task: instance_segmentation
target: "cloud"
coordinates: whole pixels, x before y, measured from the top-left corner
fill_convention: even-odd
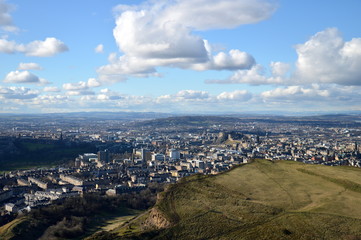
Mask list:
[[[61,90],[57,87],[46,87],[42,90],[45,92],[60,92]]]
[[[288,73],[290,69],[290,65],[288,63],[278,62],[271,62],[270,66],[272,71],[272,75],[278,77],[283,77]]]
[[[98,87],[102,85],[101,84],[97,79],[93,78],[89,78],[87,82],[87,86],[90,88],[94,87]]]
[[[217,98],[219,100],[231,100],[246,101],[250,100],[252,98],[252,94],[249,91],[245,90],[235,90],[237,91],[229,92],[224,92],[218,95]]]
[[[81,81],[77,83],[67,83],[63,84],[63,89],[70,91],[77,91],[82,90],[80,91],[86,90],[93,87],[97,87],[101,85],[95,78],[89,78],[87,82]]]
[[[125,98],[123,97],[118,93],[111,90],[107,88],[100,90],[100,94],[97,95],[97,99],[100,100],[104,101],[107,100],[119,100]]]
[[[182,102],[191,101],[189,102],[202,101],[208,100],[211,98],[210,97],[209,93],[205,91],[189,90],[182,90],[177,93],[172,95],[163,95],[156,98],[156,102],[159,103],[165,102],[163,103],[172,102]]]
[[[20,63],[18,67],[18,70],[41,70],[43,69],[39,64],[35,63]]]
[[[155,8],[160,10],[157,22],[161,24],[165,22],[174,22],[181,23],[185,26],[193,29],[200,30],[234,28],[240,25],[256,23],[269,18],[277,8],[277,6],[269,1],[261,0],[192,0],[179,0],[177,1],[159,1]],[[137,8],[120,5],[117,9],[120,11],[135,11]]]
[[[340,32],[335,28],[329,28],[320,32],[319,32],[310,38],[306,43],[297,45],[296,49],[298,56],[296,64],[296,70],[294,76],[296,82],[303,83],[334,83],[342,85],[361,85],[361,38],[354,38],[350,41],[345,42],[342,37]]]
[[[261,97],[266,100],[279,101],[284,101],[286,102],[291,101],[295,102],[300,101],[313,101],[328,98],[326,99],[330,99],[331,95],[331,94],[330,90],[325,89],[321,89],[317,86],[319,85],[315,85],[311,87],[291,86],[290,86],[283,88],[277,88],[272,90],[266,91],[261,94]]]
[[[67,90],[66,95],[71,96],[80,96],[95,95],[95,92],[88,89],[95,87],[97,87],[101,85],[95,78],[89,78],[87,82],[81,81],[77,83],[67,83],[63,84],[63,89],[66,90]]]
[[[94,91],[86,90],[80,90],[78,91],[68,91],[67,90],[66,95],[71,96],[76,96],[91,95],[95,95],[95,92]]]
[[[101,44],[97,45],[97,47],[93,50],[97,53],[103,53],[104,52],[104,48],[103,44]]]
[[[267,74],[266,70],[262,65],[258,64],[253,65],[250,69],[240,70],[234,72],[229,78],[222,80],[206,80],[205,83],[212,84],[239,84],[262,85],[266,85],[270,84],[275,85],[287,85],[292,84],[291,79],[286,75],[289,73],[290,65],[286,63],[280,62],[271,62],[270,67],[272,75]]]
[[[77,83],[67,83],[63,84],[63,88],[66,90],[72,91],[75,90],[83,90],[88,89],[87,83],[82,81],[81,81]]]
[[[10,13],[14,8],[13,6],[6,3],[6,0],[0,0],[0,26],[3,30],[11,32],[15,32],[19,30],[18,29],[16,26],[14,26],[12,18],[10,14]]]
[[[32,104],[35,104],[40,105],[41,109],[42,108],[50,104],[61,104],[65,102],[70,101],[69,97],[68,96],[58,95],[40,95],[33,100]]]
[[[178,98],[187,99],[193,99],[191,100],[198,99],[205,99],[209,98],[209,93],[205,91],[187,90],[181,90],[183,91],[179,91],[175,96]]]
[[[291,107],[295,111],[313,110],[340,111],[359,109],[359,103],[361,100],[361,86],[342,86],[335,84],[313,84],[305,86],[293,86],[281,87],[258,94],[253,94],[246,90],[238,90],[216,94],[210,94],[209,92],[196,90],[183,90],[172,94],[155,97],[138,96],[121,94],[108,88],[100,89],[97,93],[92,91],[87,90],[69,91],[64,95],[58,94],[44,94],[40,95],[38,90],[32,90],[28,88],[20,87],[0,87],[0,101],[8,107],[20,108],[29,107],[43,111],[59,112],[76,111],[113,111],[131,111],[184,112],[212,113],[217,112],[237,112],[251,109],[257,111],[288,109],[284,107]],[[52,89],[45,89],[44,87],[43,92],[47,91],[51,92]]]
[[[234,50],[230,50],[228,54],[224,52],[220,52],[214,56],[210,55],[209,57],[209,61],[205,63],[200,63],[192,65],[192,69],[201,71],[210,70],[230,70],[247,69],[252,67],[255,63],[255,61],[253,57],[249,54],[236,49],[232,49]]]
[[[258,98],[260,104],[263,108],[279,110],[283,108],[288,110],[290,106],[293,111],[337,111],[339,112],[353,110],[360,110],[361,92],[361,86],[343,86],[336,84],[311,84],[313,85],[297,86],[287,86],[289,87],[278,88],[261,93]]]
[[[38,96],[39,92],[36,90],[32,90],[28,88],[22,87],[6,87],[8,88],[2,87],[0,85],[0,95],[2,98],[9,99],[32,99]]]
[[[64,52],[69,50],[67,46],[61,41],[55,38],[47,38],[43,41],[34,41],[26,45],[26,49],[25,54],[28,56],[44,57],[48,57],[53,56],[59,53]]]
[[[119,5],[116,9],[117,14],[115,27],[113,33],[116,42],[123,55],[116,59],[113,54],[108,65],[101,66],[98,70],[100,80],[113,82],[126,80],[128,75],[144,77],[157,75],[157,67],[164,66],[188,69],[194,69],[202,71],[211,69],[216,70],[232,70],[249,68],[255,63],[252,56],[244,52],[234,49],[228,53],[222,52],[214,55],[207,41],[195,34],[193,30],[206,30],[220,28],[232,28],[244,24],[254,23],[268,18],[274,11],[276,6],[268,1],[258,0],[254,1],[244,0],[207,1],[203,0],[180,0],[176,1],[150,1],[138,6]]]
[[[24,51],[24,47],[23,45],[19,45],[14,41],[9,41],[6,39],[0,39],[0,52],[3,53],[12,54],[16,52],[22,52]]]
[[[160,26],[155,22],[158,15],[153,8],[147,11],[131,12],[124,12],[118,17],[116,23],[117,25],[114,30],[114,36],[120,50],[125,54],[110,64],[99,68],[98,72],[102,75],[127,75],[146,76],[156,73],[155,67],[160,66],[175,65],[180,66],[193,63],[204,62],[208,60],[208,54],[205,48],[203,39],[198,36],[192,35],[189,29],[179,23],[173,22],[165,22]]]
[[[10,71],[6,76],[4,80],[5,83],[16,83],[14,84],[23,83],[36,83],[42,85],[50,83],[47,80],[40,78],[37,76],[28,71]]]
[[[267,78],[264,74],[264,70],[263,66],[256,64],[258,65],[254,65],[251,69],[247,70],[239,70],[235,72],[232,76],[227,79],[223,80],[206,80],[205,83],[212,84],[246,84],[257,85],[274,83],[276,82],[271,82],[275,80],[276,79]]]
[[[352,86],[361,85],[361,38],[354,38],[349,41],[344,41],[339,31],[335,28],[330,28],[317,33],[306,42],[296,46],[297,60],[294,65],[294,71],[290,72],[291,65],[286,63],[278,62],[271,62],[270,67],[270,74],[266,70],[262,65],[254,65],[249,69],[238,70],[234,72],[232,76],[224,80],[207,80],[206,83],[221,84],[243,84],[260,85],[264,84],[283,85],[293,86],[294,85],[305,85],[314,83],[323,84],[331,84],[348,85]]]
[[[110,101],[119,100],[123,98],[121,96],[111,95],[111,96],[104,94],[99,94],[98,96],[97,94],[97,99],[103,101],[112,100]]]
[[[43,57],[50,57],[55,55],[69,50],[67,46],[61,41],[55,38],[47,38],[43,41],[41,41],[37,40],[25,45],[23,44],[18,44],[14,41],[10,41],[6,39],[0,39],[0,52],[9,54],[13,54],[17,52],[23,53],[28,56]]]

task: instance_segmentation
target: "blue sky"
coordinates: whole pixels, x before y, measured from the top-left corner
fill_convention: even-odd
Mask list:
[[[237,0],[182,0],[164,1],[78,0],[74,1],[42,0],[25,1],[15,0],[0,0],[0,112],[28,113],[94,111],[147,111],[193,113],[252,112],[306,112],[311,111],[330,112],[361,111],[361,40],[360,17],[361,2],[357,0],[335,1]]]

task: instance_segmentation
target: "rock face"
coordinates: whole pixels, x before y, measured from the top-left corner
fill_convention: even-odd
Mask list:
[[[217,138],[216,143],[218,143],[218,144],[226,142],[228,140],[232,141],[237,140],[241,140],[244,136],[243,134],[233,131],[229,131],[231,132],[220,132]]]
[[[153,207],[150,212],[150,214],[149,216],[144,223],[144,225],[146,228],[161,229],[170,227],[172,225],[171,223],[165,216],[162,212],[155,207]]]

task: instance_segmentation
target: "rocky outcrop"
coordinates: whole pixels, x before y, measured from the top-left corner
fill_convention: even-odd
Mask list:
[[[215,143],[220,144],[226,142],[228,140],[232,141],[237,140],[241,140],[244,136],[243,134],[233,131],[229,131],[231,132],[220,132],[217,138]]]
[[[144,227],[146,228],[157,229],[161,229],[170,227],[172,225],[171,223],[160,210],[155,207],[153,207],[150,212],[149,216],[144,223]]]

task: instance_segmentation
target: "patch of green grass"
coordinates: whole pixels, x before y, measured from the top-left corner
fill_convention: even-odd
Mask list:
[[[10,239],[15,236],[14,232],[13,231],[16,226],[21,223],[27,220],[24,218],[18,218],[0,227],[0,239],[6,240]]]
[[[346,179],[340,179],[332,177],[327,176],[320,174],[304,169],[297,169],[298,171],[311,175],[320,177],[323,179],[331,182],[341,186],[348,190],[350,190],[356,192],[361,193],[361,185],[359,184]]]
[[[78,239],[83,239],[90,236],[102,231],[111,231],[122,225],[127,221],[135,217],[141,213],[143,213],[141,211],[120,207],[118,210],[111,213],[102,213],[98,214],[92,218],[92,222],[91,220],[87,225],[87,232],[81,237]]]
[[[134,216],[123,223],[125,224],[120,225],[116,228],[111,231],[111,232],[116,234],[119,236],[125,236],[137,234],[141,233],[143,231],[142,224],[147,218],[148,216],[147,212],[142,214],[138,216],[140,217]]]

